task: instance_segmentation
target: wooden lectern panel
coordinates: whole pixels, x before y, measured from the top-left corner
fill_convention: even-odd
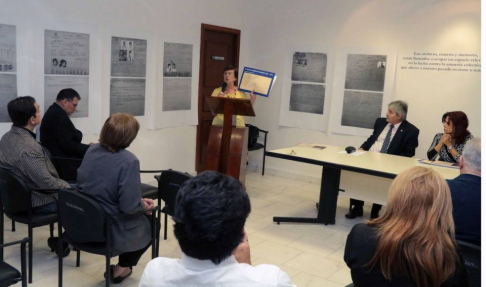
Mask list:
[[[240,128],[232,127],[228,158],[227,159],[227,167],[226,174],[240,180],[243,185],[245,182],[246,169],[248,136],[248,128]],[[210,134],[209,138],[207,151],[206,170],[221,171],[220,163],[221,143],[223,128],[219,126],[211,126]]]
[[[225,104],[230,104],[232,108],[232,115],[249,116],[254,117],[255,113],[249,99],[232,98],[218,97],[207,97],[206,100],[210,107],[212,112],[215,114],[224,114],[224,108]]]

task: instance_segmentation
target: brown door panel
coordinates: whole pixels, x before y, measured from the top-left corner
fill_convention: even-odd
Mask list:
[[[238,67],[239,62],[240,30],[233,29],[204,24],[201,24],[201,36],[200,67],[198,101],[198,121],[196,155],[196,169],[199,173],[205,169],[210,128],[214,117],[205,99],[206,97],[210,97],[215,88],[220,87],[223,82],[223,71],[226,66],[231,65]],[[219,57],[221,58],[213,58],[213,56]]]

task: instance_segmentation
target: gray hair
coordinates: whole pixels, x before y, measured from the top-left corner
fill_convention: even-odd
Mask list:
[[[475,138],[470,140],[466,143],[462,154],[464,162],[469,168],[473,169],[478,172],[481,172],[481,139],[479,138]]]
[[[405,121],[407,116],[408,109],[408,105],[406,102],[399,100],[395,101],[394,101],[389,104],[388,107],[393,107],[397,115],[401,116],[402,120]]]

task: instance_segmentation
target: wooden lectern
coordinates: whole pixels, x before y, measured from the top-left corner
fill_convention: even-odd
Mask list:
[[[224,118],[223,127],[217,126],[211,126],[207,150],[206,170],[218,171],[222,173],[233,177],[239,180],[243,185],[245,182],[245,175],[247,155],[248,135],[248,128],[238,128],[232,126],[232,120],[234,115],[247,116],[255,116],[251,101],[247,99],[239,99],[219,97],[207,97],[206,99],[211,109],[214,114],[224,114]]]

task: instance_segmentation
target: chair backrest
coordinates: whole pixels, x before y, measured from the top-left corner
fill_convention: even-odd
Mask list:
[[[248,124],[249,131],[248,138],[248,148],[250,148],[254,146],[257,142],[257,140],[259,136],[259,129],[255,126]]]
[[[183,183],[193,177],[187,173],[183,173],[178,171],[170,170],[166,170],[161,173],[159,181],[159,196],[165,203],[164,211],[170,215],[174,215],[175,211],[175,201],[180,188]]]
[[[80,243],[95,242],[105,242],[106,240],[105,227],[107,214],[97,202],[91,198],[75,190],[64,189],[59,191],[58,195],[59,203],[59,218],[65,231],[70,238],[75,241]]]
[[[24,181],[10,171],[4,168],[0,168],[0,191],[1,201],[4,207],[4,211],[7,215],[22,212],[27,212],[31,204],[30,193],[30,189]]]
[[[481,247],[476,245],[458,240],[457,242],[462,253],[465,265],[469,273],[469,282],[471,287],[477,286],[481,286]]]

